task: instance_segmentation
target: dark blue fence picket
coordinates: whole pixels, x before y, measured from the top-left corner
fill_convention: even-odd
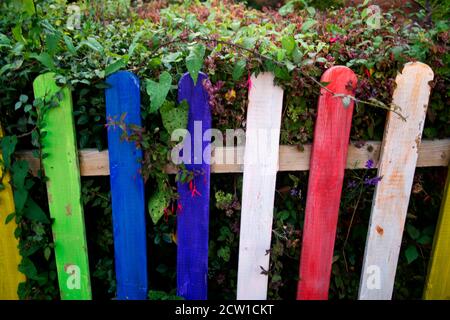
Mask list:
[[[117,285],[117,299],[146,299],[148,287],[147,270],[146,229],[144,202],[144,184],[141,172],[141,165],[139,161],[142,157],[142,151],[136,148],[134,143],[121,140],[123,132],[118,126],[116,122],[122,122],[127,125],[141,125],[140,110],[140,99],[139,80],[133,73],[121,71],[108,76],[107,81],[110,87],[106,91],[106,110],[109,123],[108,128],[108,141],[113,222],[115,257],[115,265]]]
[[[200,72],[196,85],[187,72],[179,81],[178,97],[179,103],[186,99],[189,105],[188,124],[187,128],[191,136],[190,140],[186,139],[185,143],[191,143],[191,164],[186,164],[186,169],[195,173],[193,180],[185,183],[178,182],[179,203],[177,213],[177,240],[178,245],[177,260],[177,291],[178,295],[190,300],[207,300],[208,247],[209,209],[210,181],[210,154],[205,157],[201,156],[210,142],[202,140],[205,131],[211,128],[211,114],[208,102],[208,94],[202,85],[207,76]],[[194,132],[194,125],[198,129],[201,124],[201,131]],[[196,144],[201,146],[201,150],[195,150]],[[196,156],[199,163],[195,164],[194,160]]]

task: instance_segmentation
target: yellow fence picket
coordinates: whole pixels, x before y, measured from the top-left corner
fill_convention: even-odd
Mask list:
[[[440,215],[435,233],[432,255],[429,265],[430,265],[424,295],[424,299],[431,300],[450,300],[450,265],[449,261],[450,253],[450,166],[449,168],[446,185],[443,196]]]
[[[19,241],[15,238],[14,233],[17,226],[14,219],[6,223],[6,219],[8,215],[15,212],[14,202],[12,188],[10,182],[10,176],[8,172],[2,173],[2,168],[0,165],[0,177],[3,177],[2,182],[4,189],[0,191],[0,271],[0,300],[15,300],[19,298],[17,292],[19,283],[25,281],[25,277],[18,269],[21,259],[18,247]],[[0,126],[0,138],[3,137],[3,131]],[[2,157],[0,151],[0,159]]]

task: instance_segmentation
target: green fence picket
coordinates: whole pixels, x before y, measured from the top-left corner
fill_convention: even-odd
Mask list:
[[[81,185],[74,125],[71,94],[68,88],[60,89],[56,84],[54,73],[47,73],[37,77],[33,83],[35,98],[41,98],[45,107],[38,106],[38,112],[42,114],[44,127],[41,127],[43,156],[43,166],[48,180],[47,185],[48,199],[51,216],[54,220],[52,227],[58,276],[61,298],[65,300],[86,300],[91,299],[91,292],[86,239],[83,211],[81,203]],[[52,106],[56,95],[58,98],[56,106]]]

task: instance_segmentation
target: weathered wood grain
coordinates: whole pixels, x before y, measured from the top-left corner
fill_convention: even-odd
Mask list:
[[[83,210],[81,203],[81,187],[72,106],[71,94],[68,88],[60,89],[56,84],[53,73],[47,73],[37,77],[33,84],[35,97],[48,100],[58,92],[62,93],[62,98],[56,107],[53,107],[44,114],[45,128],[41,130],[46,133],[42,140],[43,152],[49,155],[43,161],[45,173],[48,178],[47,187],[50,214],[54,221],[52,225],[53,238],[55,245],[55,254],[61,299],[68,300],[80,300],[91,299],[90,278]],[[37,112],[43,112],[42,108]]]
[[[392,295],[398,258],[416,164],[426,113],[430,91],[429,81],[433,80],[433,72],[427,65],[418,62],[406,64],[401,74],[397,75],[396,82],[397,86],[393,95],[393,103],[401,108],[401,112],[406,118],[406,122],[393,112],[388,113],[387,121],[380,156],[380,163],[377,175],[383,178],[376,187],[373,200],[359,291],[359,299],[368,300],[378,299],[383,300],[391,299]]]
[[[449,261],[450,253],[450,168],[449,166],[446,185],[443,195],[440,213],[434,238],[432,254],[430,258],[428,275],[424,292],[424,299],[429,300],[450,300],[450,265]]]
[[[0,191],[0,300],[17,300],[18,298],[17,290],[20,283],[25,281],[25,277],[18,269],[21,259],[18,248],[19,242],[14,235],[17,225],[14,218],[6,224],[6,219],[8,215],[15,212],[15,208],[12,187],[10,183],[10,174],[7,172],[2,172],[3,166],[0,164],[0,180],[3,176],[2,182],[4,189]],[[0,138],[3,138],[3,130],[0,125]],[[0,148],[0,163],[2,160],[2,153]]]
[[[249,102],[247,112],[246,144],[245,148],[240,235],[238,270],[237,293],[237,299],[266,299],[267,295],[268,277],[263,271],[269,269],[272,226],[274,203],[276,176],[278,168],[279,141],[283,95],[283,90],[273,84],[274,76],[270,73],[261,73],[258,77],[252,76],[251,81],[252,85],[249,89]]]
[[[115,126],[108,126],[107,134],[108,138],[110,178],[115,256],[115,267],[117,286],[117,299],[122,300],[146,300],[148,293],[146,231],[144,182],[141,171],[142,150],[137,148],[134,142],[124,141],[121,138],[123,131]],[[125,71],[120,71],[108,77],[106,82],[111,86],[105,90],[107,119],[118,121],[124,114],[123,121],[127,126],[132,125],[141,126],[140,99],[139,79],[132,73]]]
[[[297,290],[297,300],[328,300],[328,293],[336,230],[341,197],[342,187],[347,159],[347,154],[354,103],[350,100],[348,105],[344,105],[343,99],[335,96],[325,89],[321,89],[314,132],[314,140],[312,148],[306,205],[300,261],[299,278]],[[356,74],[345,66],[336,66],[327,70],[321,78],[322,82],[329,83],[326,88],[336,94],[352,95],[357,83]]]

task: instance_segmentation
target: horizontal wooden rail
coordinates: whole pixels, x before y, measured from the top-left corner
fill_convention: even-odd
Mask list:
[[[449,166],[450,158],[450,139],[444,139],[440,140],[423,140],[419,148],[419,154],[417,167]],[[281,145],[279,152],[279,171],[305,171],[309,170],[309,165],[311,148],[311,144],[306,144],[302,152],[295,146]],[[80,161],[80,170],[82,176],[105,176],[109,175],[109,162],[107,150],[101,151],[94,149],[84,149],[79,151]],[[368,159],[372,159],[377,167],[381,142],[377,141],[367,141],[361,146],[354,142],[350,144],[348,151],[347,169],[362,169]],[[243,149],[241,149],[238,156],[235,164],[212,164],[211,169],[212,173],[239,173],[243,172]],[[18,158],[29,161],[32,172],[36,174],[39,168],[39,160],[33,156],[31,151],[19,151],[17,154]],[[217,159],[223,159],[224,154],[229,152],[236,155],[239,148],[230,148],[222,147],[214,149],[213,156]],[[167,173],[174,173],[177,171],[173,165],[167,165]]]

